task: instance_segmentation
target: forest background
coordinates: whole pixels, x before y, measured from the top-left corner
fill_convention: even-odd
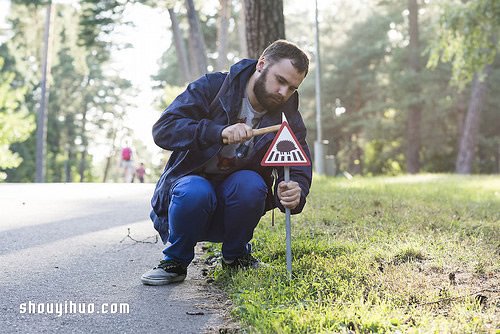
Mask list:
[[[47,104],[47,129],[44,182],[106,182],[121,181],[119,165],[121,147],[128,140],[136,153],[136,160],[147,164],[149,181],[154,181],[164,167],[169,153],[157,150],[124,121],[133,107],[133,98],[143,90],[153,91],[156,97],[150,101],[158,115],[185,88],[186,84],[209,71],[225,71],[239,59],[257,56],[271,40],[285,37],[307,50],[311,56],[310,73],[300,88],[301,110],[308,129],[308,141],[312,144],[317,139],[315,68],[321,58],[321,124],[327,174],[351,175],[388,175],[424,173],[500,173],[500,63],[497,55],[500,20],[500,2],[492,0],[409,0],[319,1],[319,58],[316,50],[314,29],[315,3],[295,0],[275,1],[226,0],[212,1],[85,0],[77,1],[52,1]],[[11,0],[6,23],[0,31],[0,182],[34,182],[36,170],[36,120],[41,101],[45,19],[49,1]],[[153,86],[139,88],[110,66],[116,54],[133,47],[124,35],[118,42],[112,35],[122,27],[134,25],[123,14],[140,6],[152,7],[164,16],[170,30],[171,41],[158,61]]]

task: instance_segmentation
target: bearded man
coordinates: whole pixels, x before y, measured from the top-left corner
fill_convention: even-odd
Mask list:
[[[187,268],[194,257],[194,247],[199,241],[222,242],[222,266],[229,268],[256,268],[260,262],[251,255],[250,243],[255,229],[265,212],[277,206],[283,213],[288,207],[292,214],[300,213],[305,205],[312,179],[311,166],[290,167],[290,182],[284,182],[283,168],[263,167],[260,163],[273,139],[273,134],[254,135],[253,130],[281,123],[283,113],[304,151],[310,159],[310,152],[306,142],[306,129],[298,108],[298,88],[308,73],[309,59],[306,53],[296,45],[286,40],[277,40],[267,47],[258,60],[243,59],[231,67],[229,73],[209,73],[193,82],[167,107],[153,127],[153,139],[158,146],[173,152],[158,182],[151,202],[152,206],[151,219],[166,247],[159,265],[142,275],[141,280],[145,285],[161,285],[185,280]]]

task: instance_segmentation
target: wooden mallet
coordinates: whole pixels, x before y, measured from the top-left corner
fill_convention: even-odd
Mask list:
[[[281,125],[282,124],[277,124],[279,125],[275,125],[271,126],[262,128],[254,129],[252,133],[252,137],[259,135],[275,132],[276,132],[280,129]],[[228,141],[226,138],[223,138],[223,143],[227,145]]]

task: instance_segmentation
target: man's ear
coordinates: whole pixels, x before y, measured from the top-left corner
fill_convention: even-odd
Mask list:
[[[256,65],[256,69],[258,72],[262,72],[265,66],[266,62],[264,57],[260,57]]]

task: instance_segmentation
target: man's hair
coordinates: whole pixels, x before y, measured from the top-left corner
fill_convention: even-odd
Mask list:
[[[283,59],[290,59],[292,64],[300,73],[304,73],[304,77],[308,72],[309,62],[309,58],[307,54],[295,44],[285,40],[281,39],[275,41],[266,48],[263,52],[261,56],[267,60],[269,64],[273,64]]]

